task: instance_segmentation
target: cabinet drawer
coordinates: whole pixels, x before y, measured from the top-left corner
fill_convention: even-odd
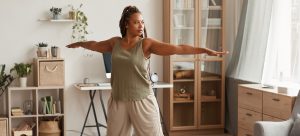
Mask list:
[[[284,121],[284,120],[274,117],[263,114],[263,121],[272,121],[276,122],[280,121]]]
[[[249,110],[241,108],[238,108],[238,126],[245,129],[252,131],[253,131],[253,128],[255,121],[261,121],[262,119],[262,113],[260,113]]]
[[[258,90],[248,88],[239,86],[238,97],[238,107],[240,107],[245,109],[254,110],[252,111],[262,112],[262,92]]]
[[[39,64],[39,85],[42,86],[59,86],[64,85],[64,62],[62,61],[49,61],[45,62],[41,61]]]
[[[263,100],[264,98],[263,105],[263,113],[267,115],[273,116],[274,117],[279,118],[284,120],[289,118],[291,114],[293,103],[293,98],[291,97],[275,94],[274,93],[264,92],[263,95]]]
[[[238,128],[238,136],[254,136],[252,131],[247,130],[242,128]]]

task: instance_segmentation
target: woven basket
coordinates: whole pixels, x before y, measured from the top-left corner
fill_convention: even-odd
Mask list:
[[[39,127],[39,136],[61,136],[61,130],[60,130],[58,125],[58,121],[41,121]]]

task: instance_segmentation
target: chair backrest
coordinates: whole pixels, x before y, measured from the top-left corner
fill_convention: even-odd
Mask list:
[[[300,92],[299,90],[298,94],[297,98],[296,98],[292,113],[292,116],[294,120],[297,116],[297,114],[300,114]]]

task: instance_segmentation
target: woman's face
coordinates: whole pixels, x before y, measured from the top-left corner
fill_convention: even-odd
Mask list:
[[[144,28],[144,21],[142,15],[139,13],[135,13],[131,15],[127,25],[126,28],[127,26],[127,34],[134,36],[141,36],[143,34]]]

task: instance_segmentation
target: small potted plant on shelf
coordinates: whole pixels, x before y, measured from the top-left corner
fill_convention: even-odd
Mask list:
[[[62,10],[61,8],[52,7],[50,10],[51,14],[52,12],[53,18],[54,20],[58,19],[58,15],[60,15]]]
[[[10,74],[6,74],[5,71],[5,64],[1,64],[0,67],[1,68],[0,71],[1,69],[0,74],[0,97],[1,97],[7,88],[11,83],[14,79]]]
[[[51,56],[54,57],[58,57],[58,47],[56,46],[52,46],[51,49]]]
[[[37,48],[38,46],[37,55],[39,58],[43,58],[47,57],[47,50],[48,44],[43,42],[38,42],[40,43],[36,44]]]
[[[31,68],[32,64],[20,63],[15,63],[14,67],[10,69],[10,72],[13,73],[15,71],[17,75],[18,78],[19,76],[20,83],[20,87],[26,87],[27,85],[27,77],[31,72]]]
[[[74,25],[72,27],[72,39],[75,41],[73,42],[80,41],[86,41],[86,36],[88,33],[87,29],[88,23],[88,19],[84,12],[81,10],[80,9],[83,5],[84,4],[80,4],[79,8],[76,9],[71,5],[68,6],[71,7],[71,10],[69,14],[71,18],[75,20]]]

